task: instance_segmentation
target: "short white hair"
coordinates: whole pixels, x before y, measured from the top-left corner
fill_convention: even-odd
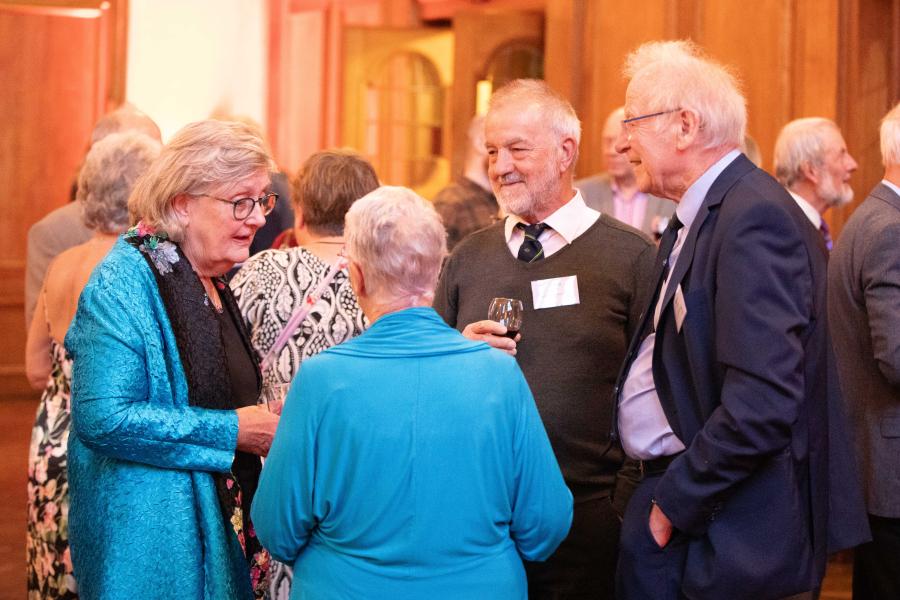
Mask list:
[[[530,79],[516,79],[499,88],[492,96],[489,103],[489,112],[510,104],[521,106],[523,110],[532,105],[537,107],[541,113],[543,122],[547,124],[561,139],[569,137],[575,140],[576,146],[580,143],[581,133],[581,124],[574,109],[569,101],[555,91],[544,80]]]
[[[391,301],[406,299],[414,302],[420,299],[432,300],[443,260],[447,253],[445,228],[432,205],[407,187],[381,186],[355,202],[347,213],[345,223],[345,238],[350,258],[359,264],[373,293]]]
[[[698,46],[689,40],[648,42],[642,45],[626,58],[623,75],[630,81],[627,93],[629,97],[639,97],[647,111],[651,112],[682,110],[690,111],[698,117],[700,128],[699,138],[704,148],[739,147],[744,139],[747,118],[746,103],[737,78],[729,68],[708,58]]]
[[[76,199],[82,203],[83,221],[88,228],[110,234],[117,234],[126,230],[129,224],[128,200],[136,182],[147,170],[160,153],[161,144],[147,135],[136,131],[128,131],[108,135],[92,145],[80,171]]]
[[[831,130],[840,133],[839,126],[829,119],[821,117],[809,117],[793,120],[784,126],[777,137],[774,150],[774,164],[776,177],[782,185],[789,188],[803,178],[802,168],[804,164],[819,166],[824,165],[825,143],[824,132]]]
[[[880,130],[880,146],[883,165],[886,167],[890,165],[900,165],[900,103],[898,103],[886,114],[881,123]]]

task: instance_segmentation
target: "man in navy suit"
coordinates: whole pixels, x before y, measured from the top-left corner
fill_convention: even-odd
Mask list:
[[[645,476],[628,505],[622,530],[616,590],[619,598],[775,599],[817,590],[823,578],[827,553],[864,541],[867,532],[859,487],[855,479],[835,375],[825,314],[826,250],[821,236],[780,184],[738,152],[746,125],[746,103],[729,71],[708,59],[691,42],[652,42],[627,57],[626,119],[616,148],[634,165],[641,190],[676,201],[676,214],[661,240],[654,278],[655,291],[631,345],[616,390],[618,435],[627,454],[638,461]]]

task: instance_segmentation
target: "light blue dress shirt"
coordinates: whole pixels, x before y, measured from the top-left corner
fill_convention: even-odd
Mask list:
[[[545,560],[567,535],[572,519],[572,497],[565,485],[527,384],[514,359],[479,342],[467,341],[429,308],[412,308],[382,316],[364,333],[305,362],[291,387],[273,445],[264,467],[251,512],[259,538],[276,558],[295,566],[291,599],[377,598],[404,599],[526,599],[527,591],[522,559]]]
[[[624,381],[619,401],[618,426],[624,451],[631,458],[647,460],[675,454],[685,449],[684,444],[674,433],[665,415],[657,393],[652,371],[655,333],[651,333],[643,341]],[[678,232],[676,241],[671,253],[669,276],[673,273],[682,247],[697,214],[710,188],[718,177],[740,154],[736,149],[727,153],[705,171],[685,192],[678,204],[676,213],[683,226]],[[654,308],[654,325],[658,322],[663,299],[669,282],[667,278],[662,287],[657,304]]]

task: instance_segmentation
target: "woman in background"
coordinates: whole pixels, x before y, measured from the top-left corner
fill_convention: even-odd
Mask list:
[[[209,120],[187,125],[174,136],[137,184],[128,203],[136,223],[98,265],[83,292],[65,343],[73,358],[72,433],[69,452],[70,543],[80,591],[85,598],[163,598],[248,600],[266,595],[268,555],[258,544],[249,515],[261,467],[279,418],[257,404],[262,381],[240,315],[222,275],[248,257],[250,243],[278,198],[268,190],[273,163],[264,142],[253,129],[240,123]]]
[[[295,222],[294,238],[300,242],[298,247],[264,251],[251,257],[240,269],[230,283],[242,315],[249,330],[252,344],[260,360],[266,356],[292,315],[303,303],[307,295],[318,287],[338,258],[343,244],[344,217],[353,202],[378,187],[377,175],[370,163],[352,151],[333,150],[314,153],[303,165],[294,185],[293,194]],[[359,335],[367,325],[350,284],[347,271],[341,269],[308,315],[275,356],[271,365],[263,374],[266,385],[288,384],[300,368],[302,361],[323,350]],[[270,573],[273,600],[286,600],[290,594],[292,575],[290,567],[273,560]]]
[[[79,176],[76,197],[81,204],[84,224],[95,232],[89,241],[60,253],[48,269],[29,331],[26,348],[26,373],[33,388],[44,390],[38,408],[29,451],[27,492],[28,500],[26,549],[28,596],[34,599],[77,599],[77,586],[73,576],[68,541],[68,482],[66,466],[70,418],[71,363],[62,343],[76,310],[78,298],[94,268],[109,251],[116,239],[128,226],[127,200],[136,181],[146,170],[159,153],[160,143],[142,133],[126,132],[109,135],[94,144],[87,155]]]
[[[544,561],[567,535],[572,517],[572,497],[563,479],[527,383],[514,358],[481,342],[467,340],[430,308],[446,248],[446,232],[432,205],[406,188],[382,187],[356,202],[347,213],[346,235],[351,282],[371,327],[360,336],[331,348],[304,363],[285,402],[282,421],[263,470],[253,514],[259,538],[276,559],[292,564],[296,575],[291,597],[306,600],[346,598],[440,599],[483,598],[526,600],[527,586],[522,559]]]
[[[320,283],[338,258],[343,244],[344,217],[353,202],[378,187],[377,175],[370,163],[352,151],[332,150],[315,153],[305,162],[295,182],[293,193],[295,223],[294,232],[300,246],[281,250],[268,250],[253,256],[242,266],[230,283],[242,315],[249,329],[252,343],[260,359],[266,355],[294,312]],[[361,333],[365,326],[364,317],[349,283],[347,271],[341,269],[305,320],[278,353],[270,368],[263,375],[266,383],[290,383],[303,360]]]

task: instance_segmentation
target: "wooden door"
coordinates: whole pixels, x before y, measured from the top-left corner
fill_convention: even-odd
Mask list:
[[[124,96],[125,46],[127,19],[127,0],[40,0],[18,1],[0,0],[0,172],[0,187],[6,195],[0,217],[0,329],[6,337],[0,357],[0,398],[29,392],[24,373],[24,353],[26,330],[24,319],[24,274],[27,232],[30,226],[44,215],[68,201],[73,180],[88,143],[93,123],[109,109],[122,102]]]
[[[344,32],[344,87],[342,140],[344,144],[357,149],[373,163],[381,181],[386,184],[408,186],[427,199],[432,198],[449,180],[449,147],[444,138],[450,118],[449,92],[453,74],[453,33],[448,29],[347,27]]]

